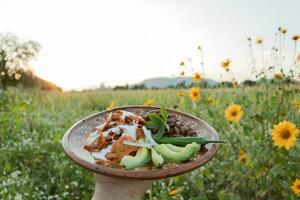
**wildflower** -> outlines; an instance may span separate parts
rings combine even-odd
[[[291,100],[293,101],[288,102],[295,107],[300,110],[300,103],[295,100]]]
[[[275,73],[274,76],[275,79],[282,79],[283,78],[283,74],[281,73]]]
[[[184,96],[184,92],[182,90],[177,93],[177,94],[179,97],[183,97]]]
[[[180,73],[180,76],[184,76],[185,74],[184,70],[183,72],[182,70]]]
[[[241,106],[236,104],[231,104],[233,105],[228,106],[226,110],[225,111],[225,117],[227,121],[232,122],[239,122],[243,114],[243,111]]]
[[[114,108],[115,108],[115,103],[112,101],[108,107],[105,109],[110,110]]]
[[[279,147],[279,148],[283,147],[287,150],[288,150],[295,145],[296,139],[299,132],[299,131],[296,126],[292,123],[284,120],[285,121],[283,121],[276,125],[274,125],[274,127],[272,131],[272,139],[274,143],[274,145]]]
[[[5,72],[3,70],[1,73],[1,76],[4,76],[5,74]]]
[[[291,189],[297,196],[300,195],[300,179],[296,179],[293,183],[293,186],[292,184]]]
[[[177,189],[175,189],[169,192],[170,197],[171,196],[173,196],[177,194]]]
[[[20,79],[22,75],[18,73],[16,73],[14,77],[15,77],[16,80],[19,80]]]
[[[245,162],[247,158],[247,156],[245,150],[241,149],[240,151],[239,160],[241,162]]]
[[[211,96],[210,95],[207,99],[207,104],[212,104],[214,102],[214,98]]]
[[[300,39],[300,35],[293,35],[292,38],[292,40],[296,41],[295,42],[299,40]]]
[[[256,41],[256,45],[257,44],[259,45],[263,43],[263,40],[261,39],[257,39]]]
[[[287,29],[285,28],[280,28],[281,33],[286,34],[287,33]]]
[[[180,64],[180,66],[185,66],[185,65],[184,61],[181,61]]]
[[[192,87],[192,89],[191,87],[189,91],[190,97],[194,102],[200,99],[200,94],[201,96],[200,92],[200,88],[194,87]]]
[[[148,99],[144,104],[144,106],[150,106],[154,104],[155,100],[153,99]]]
[[[221,62],[221,66],[227,71],[229,71],[230,63],[231,65],[231,60],[229,59],[224,60],[226,61]]]
[[[194,81],[201,81],[202,79],[202,78],[201,74],[196,72],[197,73],[194,73],[193,77],[192,77]]]

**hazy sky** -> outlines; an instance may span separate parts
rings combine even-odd
[[[0,32],[11,32],[22,38],[35,40],[41,43],[43,47],[42,52],[37,61],[31,63],[38,75],[61,86],[65,89],[82,88],[97,86],[102,82],[111,85],[137,82],[144,79],[159,76],[167,76],[178,75],[180,71],[179,62],[191,57],[195,68],[199,67],[199,55],[196,46],[201,45],[204,50],[206,77],[219,80],[222,73],[225,80],[226,76],[220,67],[220,62],[228,57],[233,61],[232,68],[239,81],[250,77],[247,36],[264,38],[265,44],[270,49],[274,38],[274,31],[280,26],[287,27],[289,40],[291,34],[300,34],[300,1],[263,0],[224,0],[220,1],[182,0],[111,0],[107,1],[93,0],[43,0],[0,0]],[[294,48],[291,41],[286,48]]]

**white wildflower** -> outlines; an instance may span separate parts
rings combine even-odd
[[[22,200],[22,195],[18,193],[17,193],[14,199],[15,200]]]
[[[10,174],[11,177],[15,179],[16,178],[21,174],[21,172],[17,170],[15,171]]]

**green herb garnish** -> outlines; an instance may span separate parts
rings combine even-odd
[[[156,139],[158,139],[158,140],[162,137],[165,132],[165,130],[169,128],[167,122],[168,114],[166,109],[164,105],[162,105],[160,111],[160,115],[159,115],[155,113],[149,113],[148,116],[150,120],[145,124],[146,128],[151,129],[158,129],[158,131],[156,135]]]

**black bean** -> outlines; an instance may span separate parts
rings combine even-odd
[[[174,127],[175,125],[175,123],[170,123],[168,124],[170,127]]]
[[[173,118],[172,118],[167,121],[170,123],[176,123],[176,120]]]
[[[174,129],[174,133],[177,135],[180,135],[180,131],[175,125]]]

